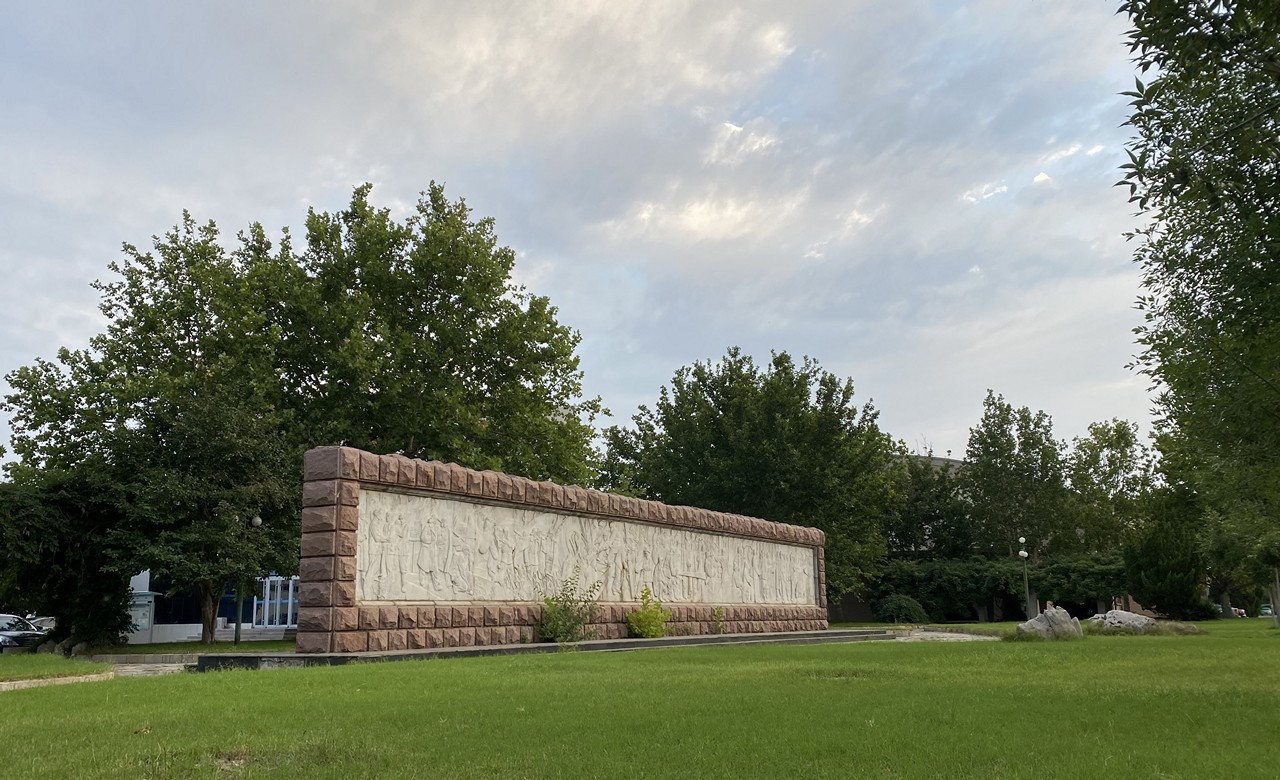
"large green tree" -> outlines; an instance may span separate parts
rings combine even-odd
[[[1153,485],[1153,461],[1150,451],[1143,443],[1137,425],[1124,419],[1090,423],[1087,436],[1074,438],[1066,460],[1066,475],[1070,485],[1069,509],[1063,520],[1075,529],[1081,552],[1117,552],[1129,534],[1142,524],[1146,499]]]
[[[1274,518],[1280,491],[1280,85],[1280,4],[1267,0],[1127,0],[1120,9],[1131,18],[1130,45],[1143,76],[1132,92],[1130,159],[1124,179],[1145,223],[1135,234],[1144,290],[1138,301],[1146,319],[1139,331],[1139,367],[1154,379],[1163,428],[1177,433],[1178,445],[1191,468],[1185,473],[1199,491],[1261,503],[1263,513]]]
[[[269,571],[286,573],[296,567],[301,453],[315,444],[343,444],[581,483],[592,474],[591,419],[599,402],[579,399],[581,375],[575,354],[577,334],[556,322],[554,307],[510,282],[514,253],[497,245],[490,220],[474,221],[462,201],[450,202],[434,183],[403,223],[369,204],[369,186],[358,187],[347,210],[307,215],[306,249],[298,254],[288,234],[274,246],[260,225],[251,225],[228,250],[215,224],[198,224],[189,216],[145,251],[128,244],[111,280],[98,285],[108,325],[83,351],[61,350],[56,361],[41,360],[12,373],[4,408],[13,414],[14,480],[35,479],[43,472],[97,468],[111,474],[122,497],[111,536],[119,570],[148,568],[200,593],[206,642],[211,640],[218,600],[226,586]],[[4,521],[23,524],[24,514]]]
[[[369,186],[358,188],[348,208],[336,214],[309,213],[306,246],[298,265],[310,283],[303,313],[311,331],[288,345],[290,389],[308,437],[316,443],[343,443],[377,452],[436,458],[479,468],[585,484],[594,472],[591,420],[600,407],[597,400],[581,400],[581,374],[576,353],[579,335],[556,320],[556,311],[547,298],[530,294],[510,280],[516,253],[497,243],[492,219],[474,220],[464,201],[448,201],[441,186],[433,183],[403,223],[368,203]],[[320,316],[305,316],[311,308]]]
[[[934,558],[962,558],[973,554],[976,541],[967,503],[961,494],[961,465],[948,459],[936,458],[931,453],[924,455],[907,455],[904,460],[903,496],[899,511],[888,516],[883,530],[890,556],[911,559]]]
[[[55,469],[23,472],[17,480],[0,484],[0,547],[5,551],[0,563],[0,612],[32,611],[59,618],[52,637],[97,645],[113,643],[129,626],[129,571],[119,569],[119,546],[113,532],[121,520],[121,497],[117,481],[98,464],[70,471]]]
[[[902,448],[877,427],[877,413],[870,403],[857,407],[851,380],[841,380],[808,358],[797,364],[785,352],[775,353],[765,369],[734,347],[719,363],[700,362],[675,372],[670,388],[663,387],[654,408],[644,407],[633,417],[634,428],[613,427],[605,431],[608,449],[600,485],[663,501],[755,516],[771,520],[817,527],[826,532],[826,571],[830,599],[859,590],[886,550],[880,528],[901,502]]]
[[[1068,501],[1065,479],[1064,443],[1054,438],[1051,418],[1044,411],[1032,412],[1027,406],[1015,408],[1002,397],[989,390],[984,401],[983,414],[977,425],[971,428],[961,480],[962,489],[971,506],[976,548],[980,553],[1009,557],[1019,550],[1019,537],[1027,538],[1028,551],[1073,550],[1079,545],[1076,535],[1062,525]]]

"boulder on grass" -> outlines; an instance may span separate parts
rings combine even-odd
[[[1038,616],[1019,625],[1015,631],[1019,634],[1038,634],[1046,639],[1070,639],[1083,637],[1083,633],[1078,620],[1072,617],[1066,610],[1059,607],[1050,607]]]
[[[1103,625],[1108,628],[1129,631],[1136,633],[1144,633],[1157,625],[1157,621],[1149,617],[1123,610],[1113,609],[1104,614],[1095,615],[1088,620],[1093,623]]]

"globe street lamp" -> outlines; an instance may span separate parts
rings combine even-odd
[[[235,586],[235,608],[236,612],[235,619],[233,643],[237,645],[241,642],[242,615],[244,598],[242,583],[238,577]],[[260,528],[263,522],[260,514],[256,513],[253,516],[245,521],[247,528]]]
[[[1033,604],[1031,599],[1029,587],[1028,564],[1029,553],[1025,549],[1026,537],[1019,537],[1020,550],[1018,554],[1024,565],[1024,594],[1027,613],[1027,618],[1030,619],[1038,615],[1038,604]]]

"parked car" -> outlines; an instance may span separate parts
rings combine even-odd
[[[23,652],[32,650],[44,640],[45,633],[20,616],[5,614],[0,614],[0,652]]]
[[[1272,605],[1268,604],[1263,604],[1260,609],[1260,616],[1265,616],[1269,617],[1273,615]]]
[[[47,633],[56,627],[56,618],[51,616],[28,617],[25,619],[39,630]]]

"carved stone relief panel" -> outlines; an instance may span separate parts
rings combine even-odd
[[[601,583],[600,601],[635,602],[646,585],[664,602],[760,605],[816,605],[815,554],[813,548],[640,523],[514,507],[477,504],[429,496],[402,494],[366,488],[361,494],[357,546],[357,600],[361,602],[533,601],[556,590],[577,568],[581,584]]]

